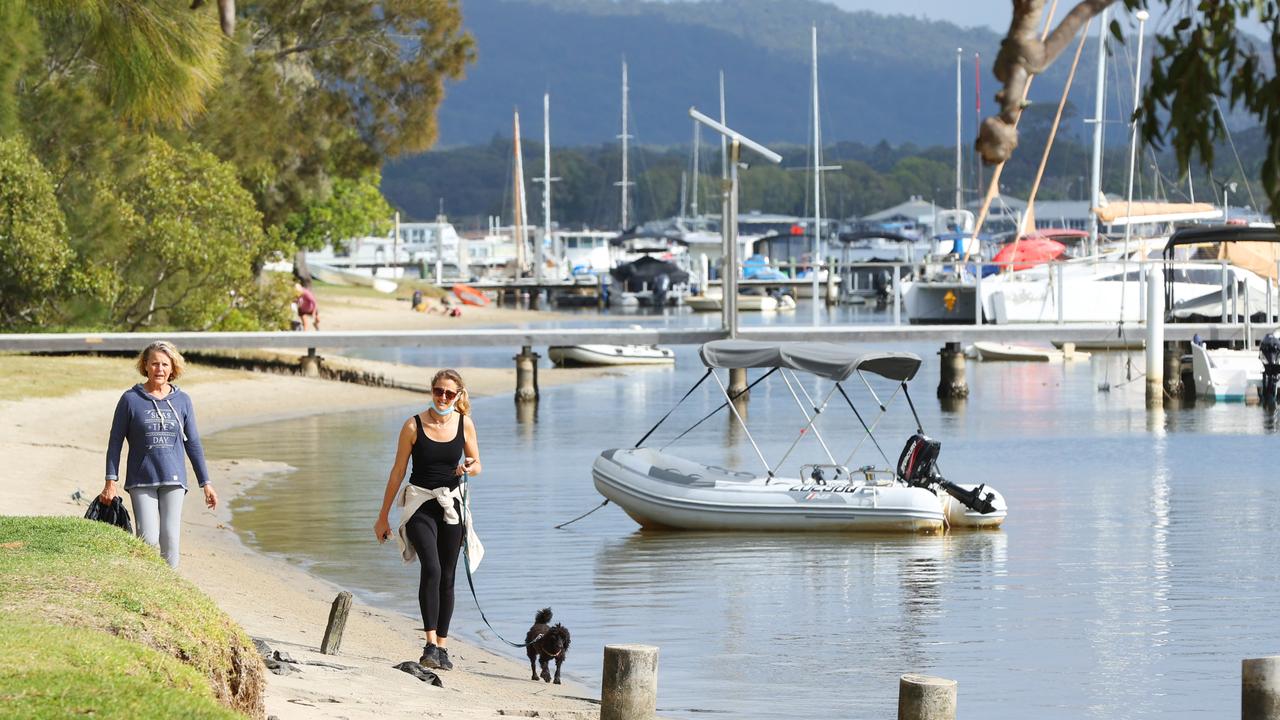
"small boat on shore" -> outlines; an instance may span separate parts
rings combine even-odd
[[[674,351],[654,345],[623,345],[589,344],[587,345],[554,346],[548,347],[548,356],[555,365],[564,367],[583,366],[656,365],[672,365],[675,361]]]
[[[699,353],[708,370],[698,384],[714,376],[726,400],[713,414],[733,404],[722,380],[714,374],[717,369],[759,368],[768,370],[754,385],[777,372],[792,392],[806,422],[783,457],[770,465],[736,409],[733,413],[765,468],[763,472],[750,472],[692,461],[643,444],[662,422],[633,447],[604,450],[592,466],[595,488],[645,528],[769,531],[879,531],[930,533],[952,528],[996,528],[1005,520],[1008,507],[1000,494],[984,485],[959,485],[942,478],[935,463],[941,444],[918,433],[908,440],[895,467],[848,466],[862,443],[842,462],[836,459],[816,424],[838,390],[870,438],[879,417],[867,424],[839,383],[856,374],[864,381],[875,375],[893,382],[904,395],[921,362],[917,355],[897,352],[857,353],[838,345],[814,342],[773,343],[722,339],[704,345]],[[796,475],[787,475],[781,470],[802,437],[816,438],[825,457],[817,462],[801,464]],[[807,373],[834,382],[824,397],[810,397],[796,373]],[[890,399],[874,403],[884,415]]]
[[[1033,362],[1057,362],[1082,360],[1090,358],[1090,353],[1071,349],[1035,346],[982,341],[976,341],[971,347],[977,359],[984,361]]]

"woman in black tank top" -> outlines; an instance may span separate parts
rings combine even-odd
[[[381,543],[390,538],[389,511],[398,494],[411,458],[410,484],[427,490],[456,489],[464,473],[474,477],[481,472],[475,427],[470,416],[470,406],[462,379],[455,370],[440,370],[432,380],[433,403],[427,410],[406,420],[400,431],[396,456],[387,485],[381,512],[374,526],[375,535]],[[419,663],[431,669],[453,669],[446,649],[448,630],[454,604],[454,579],[464,529],[462,524],[447,524],[444,519],[444,508],[434,499],[421,504],[404,525],[405,534],[421,562],[419,600],[427,641]],[[455,510],[462,510],[455,499]]]

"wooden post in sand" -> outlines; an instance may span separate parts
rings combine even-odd
[[[320,376],[320,371],[322,362],[322,358],[316,354],[316,348],[308,348],[308,354],[300,358],[300,365],[303,376],[315,378]]]
[[[1280,656],[1274,656],[1242,660],[1242,699],[1241,716],[1242,720],[1280,720]]]
[[[636,644],[615,645],[605,645],[602,680],[600,720],[651,720],[656,714],[658,647]]]
[[[352,602],[351,592],[343,591],[338,594],[333,603],[321,645],[320,650],[321,654],[336,655],[339,649]]]
[[[537,372],[537,362],[541,355],[532,352],[531,346],[522,346],[521,353],[513,358],[516,363],[516,400],[522,402],[536,401],[538,397]]]
[[[898,712],[898,720],[955,720],[957,701],[957,683],[953,680],[916,674],[906,674],[900,677]]]

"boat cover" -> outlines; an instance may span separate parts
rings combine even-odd
[[[922,360],[912,353],[898,352],[872,352],[860,353],[844,346],[822,342],[769,342],[745,340],[716,340],[703,345],[699,353],[705,365],[710,368],[770,368],[783,367],[806,372],[836,381],[843,381],[856,371],[870,372],[897,381],[909,381],[914,377]]]

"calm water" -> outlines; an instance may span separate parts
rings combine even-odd
[[[987,481],[1005,493],[1011,513],[1003,531],[928,537],[743,534],[645,533],[611,505],[562,531],[551,527],[599,504],[589,467],[602,448],[632,445],[703,372],[692,348],[680,348],[677,368],[628,371],[626,377],[546,390],[535,414],[520,418],[508,394],[474,403],[486,473],[474,485],[474,508],[487,555],[476,581],[485,612],[505,636],[520,640],[537,609],[548,604],[574,634],[566,671],[597,688],[603,643],[640,642],[661,646],[659,710],[671,717],[892,718],[900,673],[925,672],[959,680],[961,714],[970,718],[1091,718],[1228,717],[1238,714],[1240,659],[1280,652],[1280,581],[1274,544],[1280,524],[1274,490],[1280,458],[1277,422],[1258,407],[1225,404],[1168,412],[1147,412],[1140,379],[1126,386],[1122,354],[1073,365],[969,364],[970,400],[948,411],[932,396],[939,376],[935,346],[917,346],[926,363],[912,387],[926,430],[944,442],[940,466],[955,481]],[[298,471],[265,481],[233,506],[235,524],[252,546],[302,564],[374,602],[416,616],[417,566],[403,566],[392,546],[377,546],[371,531],[389,469],[396,429],[416,407],[386,412],[342,413],[220,433],[206,442],[213,456],[281,459]],[[770,380],[752,392],[748,421],[767,458],[776,459],[803,423],[785,386]],[[671,448],[690,457],[758,469],[755,451],[721,414]],[[501,651],[480,620],[461,579],[454,633]],[[847,407],[834,407],[822,422],[827,442],[848,452],[861,432]],[[901,397],[877,431],[886,455],[895,456],[913,425]],[[701,389],[651,443],[663,443],[716,405]],[[862,412],[873,410],[864,387],[849,382]],[[510,352],[471,355],[473,360],[509,363]],[[802,443],[791,472],[819,448]],[[870,445],[855,457],[854,464],[880,460]]]

